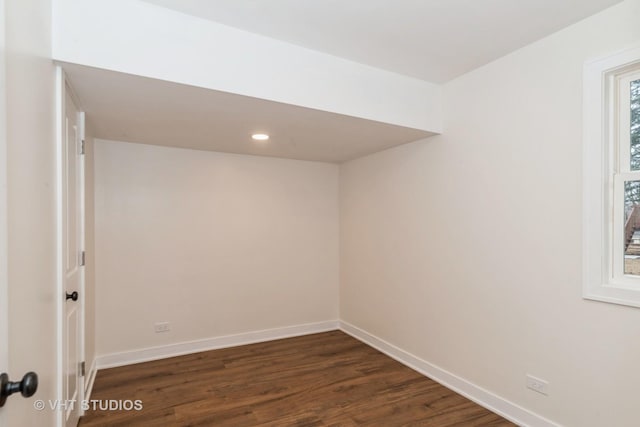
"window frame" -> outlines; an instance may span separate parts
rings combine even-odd
[[[584,176],[583,229],[584,233],[583,252],[583,297],[587,299],[640,307],[640,278],[624,274],[624,255],[622,251],[624,235],[624,182],[631,180],[640,180],[640,171],[630,171],[629,150],[622,143],[623,136],[620,131],[625,120],[630,123],[628,115],[621,106],[622,100],[619,94],[620,81],[640,74],[640,45],[614,54],[588,62],[584,65],[583,112],[583,148]]]

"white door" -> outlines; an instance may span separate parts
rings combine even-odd
[[[70,89],[65,84],[62,149],[61,181],[62,187],[62,210],[61,214],[62,242],[62,278],[64,293],[63,297],[62,342],[62,369],[63,375],[62,398],[65,403],[63,425],[76,427],[81,413],[81,403],[84,392],[81,364],[83,360],[83,337],[84,265],[84,242],[83,193],[84,173],[82,147],[84,135],[84,115],[79,112],[70,94]]]

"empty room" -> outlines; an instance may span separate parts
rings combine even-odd
[[[0,0],[0,427],[183,426],[518,426],[634,427],[640,425],[640,100],[640,0],[109,0]]]

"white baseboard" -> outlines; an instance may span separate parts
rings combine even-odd
[[[90,398],[95,380],[97,372],[97,366],[95,358],[92,362],[88,372],[85,373],[85,381],[84,400],[90,400]]]
[[[199,352],[237,346],[274,340],[335,330],[339,329],[339,321],[335,320],[266,330],[243,333],[235,335],[224,336],[194,341],[172,344],[161,346],[105,355],[97,357],[97,369],[103,369],[150,361]]]
[[[555,423],[445,370],[399,348],[347,322],[336,320],[251,332],[167,345],[99,356],[92,364],[88,374],[85,389],[85,400],[90,398],[97,370],[156,360],[193,353],[268,341],[329,331],[339,329],[405,365],[486,408],[523,427],[559,427]]]
[[[340,321],[339,326],[342,331],[348,334],[418,372],[473,401],[478,404],[523,427],[559,427],[557,424],[488,391],[437,366],[423,360],[347,322]]]

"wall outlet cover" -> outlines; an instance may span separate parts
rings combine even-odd
[[[165,332],[171,331],[170,330],[170,323],[168,322],[156,322],[154,325],[154,329],[156,333]]]
[[[532,390],[544,395],[548,395],[548,387],[549,383],[546,381],[528,374],[526,376],[526,387]]]

